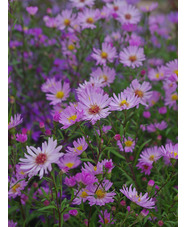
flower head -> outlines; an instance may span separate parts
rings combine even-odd
[[[73,144],[74,147],[67,147],[67,152],[71,153],[71,154],[73,153],[75,155],[81,155],[81,153],[87,149],[88,145],[86,142],[84,137],[80,138],[78,138],[77,141],[74,141]]]
[[[97,10],[90,9],[86,8],[83,12],[79,13],[78,18],[78,20],[82,28],[82,29],[89,28],[93,29],[96,28],[95,22],[99,19],[99,11]]]
[[[65,154],[62,158],[61,157],[59,162],[58,164],[60,169],[62,169],[66,167],[67,169],[68,167],[68,171],[70,169],[74,169],[75,168],[81,164],[80,158],[76,156],[74,156],[69,153]]]
[[[168,143],[170,144],[166,144],[164,148],[164,146],[161,146],[160,150],[163,156],[169,158],[178,159],[178,144],[172,145],[174,144]]]
[[[8,130],[15,127],[23,122],[23,117],[22,119],[21,114],[15,114],[13,118],[12,115],[10,121],[8,125]]]
[[[26,11],[31,15],[35,15],[37,13],[38,9],[38,7],[36,6],[29,6],[31,7],[26,7]]]
[[[16,197],[21,195],[21,190],[23,190],[27,184],[28,183],[24,180],[18,181],[14,178],[12,178],[10,184],[10,189],[8,193],[8,197],[16,198]]]
[[[63,10],[61,14],[56,17],[57,27],[61,30],[65,30],[63,29],[70,27],[68,26],[73,26],[75,21],[75,17],[76,17],[72,12],[72,10],[65,9],[67,10]]]

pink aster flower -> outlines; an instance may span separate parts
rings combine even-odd
[[[80,205],[82,201],[84,203],[87,201],[88,197],[89,190],[86,188],[81,189],[79,192],[76,190],[74,190],[74,195],[76,195],[76,197],[73,201],[73,204]]]
[[[158,3],[157,2],[153,2],[149,5],[148,5],[140,7],[141,11],[144,12],[151,12],[157,8],[158,7]]]
[[[171,61],[166,64],[166,74],[168,77],[172,75],[172,74],[176,74],[178,77],[178,60],[176,59],[172,61]]]
[[[60,15],[59,14],[56,18],[57,23],[57,27],[61,30],[65,30],[64,29],[74,25],[75,19],[76,18],[75,14],[72,13],[72,10],[65,9],[67,10],[63,10]]]
[[[144,161],[139,161],[139,163],[135,166],[139,169],[141,169],[141,173],[143,173],[143,171],[146,175],[150,175],[151,171],[151,170],[153,167],[152,163],[142,162]]]
[[[147,101],[148,105],[148,109],[149,108],[155,105],[159,100],[161,96],[160,92],[156,91],[152,91],[151,95],[152,94],[148,99]]]
[[[89,28],[93,29],[96,28],[95,22],[99,19],[99,10],[95,10],[86,8],[83,12],[79,13],[78,17],[78,21],[80,24],[82,28],[82,29]]]
[[[149,198],[148,193],[145,193],[143,196],[141,192],[138,196],[138,193],[134,187],[132,190],[132,185],[130,185],[129,190],[126,186],[126,185],[122,187],[124,188],[119,190],[130,200],[138,205],[147,209],[153,209],[155,205],[155,200],[154,202],[153,198]]]
[[[177,92],[172,93],[170,92],[166,92],[165,101],[165,105],[171,108],[172,106],[174,110],[177,110],[177,106],[178,106],[177,102],[178,100],[178,96]]]
[[[63,125],[62,129],[65,129],[69,127],[77,122],[79,122],[81,120],[82,112],[83,111],[79,111],[78,108],[77,108],[72,105],[70,106],[69,106],[65,109],[64,109],[60,115],[59,122],[60,123]]]
[[[112,214],[107,212],[107,210],[105,210],[103,214],[103,211],[101,211],[101,215],[99,215],[99,222],[105,224],[114,224],[114,220],[115,221],[114,219],[113,221]],[[102,226],[101,224],[100,226]]]
[[[111,101],[110,104],[110,110],[113,111],[121,111],[125,109],[130,109],[138,105],[139,103],[139,98],[133,94],[127,93],[125,93],[125,91],[120,93],[119,92],[118,97],[114,94],[112,95],[114,96]]]
[[[160,150],[163,156],[170,159],[170,158],[177,159],[178,159],[178,144],[172,145],[174,144],[168,143],[170,144],[166,144],[164,148],[164,146],[161,146]]]
[[[90,185],[86,187],[90,190],[89,191],[88,195],[89,194],[87,198],[90,206],[94,205],[103,206],[107,203],[111,203],[115,200],[114,199],[113,197],[117,194],[114,192],[107,192],[111,187],[113,183],[112,183],[108,180],[104,180],[102,184],[98,187],[97,185]]]
[[[82,171],[88,172],[92,174],[92,175],[96,175],[103,174],[104,172],[104,165],[106,161],[104,159],[102,162],[98,162],[97,165],[94,165],[89,162],[85,163],[84,162],[84,167],[82,167]]]
[[[35,15],[37,13],[38,9],[38,7],[36,6],[29,6],[31,7],[26,7],[26,11],[31,15]]]
[[[157,161],[158,160],[162,157],[162,154],[157,146],[153,146],[155,147],[148,148],[143,151],[142,152],[140,155],[140,159],[137,159],[141,162],[149,163],[152,164],[152,163]]]
[[[107,134],[106,133],[110,130],[111,130],[112,126],[108,125],[109,126],[103,126],[102,129],[103,133]],[[95,130],[97,131],[98,135],[100,135],[100,130],[99,129]]]
[[[8,130],[15,127],[23,122],[23,117],[22,119],[21,114],[15,114],[13,118],[12,115],[10,121],[8,124]]]
[[[75,209],[71,210],[69,210],[69,214],[73,216],[77,216],[78,215],[78,211]]]
[[[119,12],[121,12],[127,5],[127,3],[123,0],[124,1],[118,0],[114,0],[113,2],[109,3],[106,4],[107,7],[112,15],[115,16],[115,15],[117,16]]]
[[[100,67],[98,68],[90,74],[91,76],[91,77],[100,79],[100,81],[101,87],[110,86],[111,82],[112,84],[115,78],[116,73],[114,69],[112,68],[110,68],[106,66],[105,67],[104,66],[102,70]]]
[[[74,169],[75,168],[81,164],[80,158],[76,156],[72,156],[72,155],[68,153],[66,154],[61,158],[60,159],[58,164],[60,169],[62,169],[66,167],[69,169],[67,170],[72,169]]]
[[[158,69],[154,69],[150,68],[148,72],[148,78],[152,81],[159,81],[164,79],[165,73],[165,67],[163,66],[161,67],[156,68]]]
[[[70,86],[69,83],[64,82],[62,87],[61,81],[57,81],[59,82],[56,82],[56,86],[52,86],[49,90],[48,92],[52,93],[50,94],[46,94],[47,97],[47,101],[48,100],[52,101],[50,103],[51,105],[55,105],[62,102],[63,101],[65,101],[69,95],[70,90]]]
[[[27,177],[26,171],[24,171],[21,169],[19,164],[16,164],[16,172],[15,176],[17,180],[19,180]]]
[[[87,186],[87,185],[92,184],[93,184],[98,181],[96,177],[90,173],[85,171],[80,172],[82,173],[78,173],[75,175],[75,179],[77,182]]]
[[[16,136],[16,140],[22,143],[25,143],[27,140],[27,135],[25,134],[18,134],[17,132]]]
[[[136,24],[140,22],[140,18],[141,18],[140,12],[135,6],[131,5],[127,5],[126,7],[122,8],[122,9],[119,14],[118,20],[119,20],[121,24]]]
[[[142,61],[144,61],[146,59],[144,53],[144,49],[140,47],[140,48],[136,46],[128,46],[127,48],[123,48],[125,49],[121,52],[120,53],[120,62],[123,63],[124,66],[132,67],[133,68],[137,67],[142,66]]]
[[[73,7],[82,8],[84,8],[86,6],[92,7],[94,5],[94,1],[96,0],[70,0],[72,3]]]
[[[76,181],[74,176],[70,177],[69,178],[67,177],[66,177],[64,182],[67,186],[72,187],[76,185]]]
[[[100,120],[101,118],[105,118],[110,114],[108,104],[109,106],[110,100],[110,99],[108,95],[106,93],[105,95],[103,89],[91,87],[89,89],[85,89],[85,91],[82,91],[82,93],[78,95],[79,103],[79,108],[84,111],[84,115],[82,117],[83,120],[87,120],[91,121],[92,124],[95,124],[97,120]]]
[[[55,79],[56,78],[50,78],[52,79],[48,78],[46,82],[43,84],[42,83],[41,90],[46,93],[49,92],[51,87],[55,87],[57,82]]]
[[[78,138],[77,141],[74,141],[73,144],[74,147],[67,147],[67,152],[70,152],[71,154],[73,153],[75,155],[81,155],[83,151],[85,151],[87,149],[88,145],[86,142],[84,137],[80,138]]]
[[[167,124],[165,121],[161,121],[160,123],[155,123],[154,125],[157,129],[162,130],[166,129],[168,125]]]
[[[117,57],[116,48],[111,46],[110,44],[106,43],[102,43],[102,50],[94,48],[93,49],[94,52],[91,54],[92,58],[96,60],[96,65],[101,64],[99,65],[103,65],[105,66],[107,62],[113,62],[114,58],[116,58]]]
[[[39,148],[36,148],[32,146],[28,147],[27,145],[27,151],[29,155],[25,154],[25,158],[20,158],[21,163],[21,169],[26,170],[26,174],[27,172],[30,178],[31,177],[34,175],[37,175],[39,171],[39,175],[41,179],[45,173],[46,174],[52,170],[52,163],[58,163],[61,156],[63,156],[63,153],[59,153],[60,149],[61,151],[62,146],[57,146],[57,140],[53,140],[52,136],[51,138],[48,138],[48,145],[46,141],[43,143],[42,144],[42,149],[38,147]]]
[[[124,152],[122,151],[129,152],[133,152],[133,150],[135,146],[135,142],[131,137],[125,138],[124,135],[122,141],[118,140],[117,143],[118,148],[119,146],[120,151]]]
[[[147,103],[147,100],[151,97],[152,93],[152,91],[148,91],[151,89],[151,85],[150,83],[145,81],[144,81],[141,85],[137,79],[134,79],[131,83],[130,88],[127,88],[126,91],[132,94],[133,94],[139,98],[139,103],[141,103],[143,105],[147,106],[146,101]]]
[[[16,197],[21,195],[21,191],[24,190],[24,189],[27,184],[28,183],[24,180],[18,182],[15,178],[12,178],[10,184],[10,189],[8,193],[8,197],[11,198],[16,198]]]

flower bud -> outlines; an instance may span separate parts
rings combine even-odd
[[[162,220],[159,220],[158,222],[158,226],[163,226],[164,224]]]
[[[117,141],[121,139],[121,138],[120,134],[116,134],[114,137],[115,140]]]
[[[120,202],[121,206],[125,206],[126,204],[127,203],[123,200]]]

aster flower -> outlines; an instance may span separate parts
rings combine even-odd
[[[114,192],[107,192],[111,187],[113,183],[112,183],[108,180],[104,180],[102,184],[98,187],[97,185],[91,185],[87,186],[87,187],[89,191],[87,199],[88,199],[89,203],[90,206],[94,205],[103,206],[107,203],[110,203],[114,201],[113,197],[117,194]]]
[[[128,93],[124,93],[126,92],[124,91],[120,93],[119,92],[118,97],[114,94],[112,95],[115,96],[111,99],[110,106],[110,110],[113,111],[121,111],[125,109],[130,109],[138,105],[139,104],[139,100],[138,97],[133,94]]]
[[[152,91],[151,93],[152,95],[148,98],[147,103],[148,103],[148,107],[146,108],[149,108],[155,105],[159,100],[161,96],[160,92],[156,91]]]
[[[118,15],[118,13],[122,11],[127,5],[128,4],[124,1],[126,0],[114,0],[113,2],[109,3],[106,4],[107,8],[108,8],[111,14]]]
[[[170,158],[177,159],[178,159],[178,144],[172,145],[174,144],[168,143],[170,144],[166,144],[164,148],[164,146],[161,146],[160,150],[163,156],[170,159]]]
[[[98,181],[96,177],[90,173],[86,171],[82,171],[81,173],[77,173],[75,176],[75,180],[79,183],[80,183],[86,186],[92,184],[93,184]]]
[[[154,125],[157,129],[162,130],[166,129],[168,125],[167,124],[165,121],[161,121],[160,123],[155,123]]]
[[[65,9],[67,10],[63,10],[60,15],[59,14],[56,18],[57,23],[57,27],[61,30],[65,30],[63,29],[70,27],[68,26],[73,26],[75,21],[76,16],[72,13],[72,10],[71,10]]]
[[[97,165],[94,165],[89,162],[85,163],[84,162],[84,167],[82,167],[82,171],[88,172],[92,174],[92,175],[96,175],[103,174],[104,172],[104,166],[106,161],[109,161],[107,160],[103,160],[102,162],[98,162]]]
[[[53,94],[46,94],[47,100],[48,100],[52,101],[50,103],[51,105],[55,105],[62,102],[63,101],[65,101],[69,95],[70,90],[70,86],[69,83],[64,82],[62,87],[61,81],[57,81],[59,82],[56,82],[56,86],[52,86],[49,90],[48,92],[49,92]]]
[[[117,146],[119,147],[120,151],[125,152],[123,151],[128,152],[133,152],[133,150],[135,146],[135,142],[131,137],[125,138],[124,135],[122,141],[118,140],[117,141]]]
[[[80,165],[81,163],[80,158],[76,156],[73,156],[69,153],[65,154],[62,158],[60,158],[58,165],[61,170],[63,170],[63,168],[67,168],[69,171],[69,169],[73,169]]]
[[[167,76],[171,76],[172,74],[176,74],[178,77],[178,60],[176,59],[172,61],[171,61],[166,64],[166,74]]]
[[[102,43],[102,50],[93,48],[93,51],[95,51],[91,54],[92,58],[96,60],[96,65],[101,64],[99,65],[103,65],[105,66],[107,62],[113,62],[114,58],[116,58],[117,57],[116,48],[111,46],[110,44],[106,43]]]
[[[96,28],[95,22],[99,19],[99,10],[95,10],[86,8],[83,12],[79,13],[78,17],[78,21],[80,24],[82,28],[82,29],[89,28],[93,29]]]
[[[125,184],[122,189],[119,190],[130,200],[138,205],[147,209],[153,209],[155,205],[155,203],[153,199],[151,198],[149,198],[148,193],[145,193],[143,196],[141,192],[138,196],[138,193],[134,187],[132,190],[132,185],[130,185],[129,189],[128,189]]]
[[[141,169],[141,173],[145,173],[146,175],[150,175],[151,171],[151,170],[153,167],[152,163],[148,163],[140,160],[138,164],[135,166],[139,169]]]
[[[111,131],[112,126],[108,125],[109,126],[104,126],[102,127],[102,131],[106,134],[110,129]],[[100,130],[99,129],[95,130],[97,131],[98,135],[100,135]]]
[[[94,1],[96,0],[70,0],[72,3],[73,7],[82,8],[84,8],[86,6],[92,7],[94,5]]]
[[[29,155],[25,154],[25,158],[20,158],[21,169],[24,170],[26,170],[26,174],[27,172],[30,178],[31,177],[34,175],[37,175],[39,171],[39,175],[41,179],[45,173],[46,174],[52,170],[52,168],[51,164],[54,163],[58,163],[61,156],[63,156],[63,153],[59,153],[60,149],[61,151],[62,146],[57,146],[57,140],[53,140],[52,136],[51,138],[48,138],[48,145],[46,141],[43,143],[42,144],[42,149],[38,147],[39,148],[36,148],[32,146],[28,147],[27,145],[27,151]]]
[[[148,74],[148,78],[152,81],[156,81],[163,80],[165,75],[165,67],[163,66],[161,67],[156,68],[158,69],[151,69],[153,68],[149,69]]]
[[[17,222],[15,222],[12,220],[8,220],[8,227],[16,227],[17,226]]]
[[[177,103],[178,99],[178,95],[177,92],[172,92],[174,93],[168,92],[166,92],[165,97],[165,105],[171,107],[169,108],[173,107],[174,110],[177,110],[177,105],[178,107]]]
[[[60,123],[64,126],[61,128],[65,129],[69,127],[77,122],[79,122],[81,120],[82,112],[83,111],[79,111],[78,108],[77,108],[72,105],[70,106],[69,106],[63,110],[61,114],[60,113],[59,123]]]
[[[152,164],[152,163],[157,161],[158,160],[162,157],[162,155],[158,147],[157,146],[153,146],[155,147],[148,148],[143,151],[142,152],[140,155],[140,159],[137,159],[141,162],[149,163]]]
[[[144,81],[141,85],[137,79],[134,79],[131,83],[130,88],[127,88],[126,91],[132,94],[135,94],[139,99],[139,103],[141,103],[143,105],[147,106],[146,101],[147,103],[147,100],[151,97],[152,93],[152,91],[148,91],[152,88],[151,87],[150,83],[145,81]]]
[[[27,140],[27,135],[25,134],[18,134],[17,132],[16,136],[16,140],[22,143],[25,143]]]
[[[148,5],[140,7],[141,11],[144,12],[151,12],[157,8],[158,7],[158,3],[157,2],[153,2],[149,5]]]
[[[67,177],[66,177],[64,182],[67,186],[72,187],[76,185],[76,181],[74,176],[70,177],[69,178]]]
[[[101,215],[99,215],[99,222],[105,224],[114,224],[114,221],[116,220],[113,220],[112,215],[110,212],[109,214],[107,210],[105,210],[103,214],[103,211],[101,211]],[[101,224],[100,227],[102,226]]]
[[[23,122],[23,117],[22,119],[21,114],[15,114],[12,118],[12,115],[10,121],[8,124],[8,130],[15,127]]]
[[[41,90],[46,93],[49,92],[51,87],[55,87],[57,82],[55,79],[56,78],[50,78],[52,79],[48,78],[46,82],[43,84],[42,83]]]
[[[26,171],[24,171],[21,169],[19,164],[16,164],[16,171],[15,176],[17,180],[19,180],[27,177]]]
[[[97,120],[100,120],[101,118],[105,118],[110,114],[108,104],[109,106],[110,100],[110,99],[108,95],[103,93],[105,92],[103,90],[99,88],[90,87],[87,89],[84,90],[86,91],[82,91],[82,93],[78,95],[79,103],[79,108],[84,111],[84,115],[82,117],[83,120],[87,120],[91,121],[92,124],[95,124]]]
[[[142,66],[142,61],[144,61],[145,60],[144,49],[140,47],[140,48],[136,46],[128,46],[127,48],[123,48],[125,49],[121,52],[120,53],[120,62],[123,63],[124,66],[132,67],[133,68],[137,67]]]
[[[31,15],[35,15],[37,13],[38,9],[38,7],[36,6],[29,6],[31,7],[26,7],[26,11]]]
[[[28,183],[24,180],[19,181],[14,178],[12,178],[10,184],[10,189],[8,193],[8,197],[11,198],[16,198],[16,197],[21,195],[21,191],[24,189],[27,184]]]
[[[67,147],[67,152],[70,152],[71,154],[73,153],[75,155],[81,155],[83,151],[85,151],[87,149],[88,145],[86,142],[84,137],[80,138],[78,138],[77,141],[74,141],[73,144],[74,147]]]
[[[135,24],[139,23],[141,17],[140,12],[135,6],[131,5],[126,5],[126,7],[122,8],[122,9],[119,14],[118,20],[119,20],[121,24]]]
[[[104,66],[102,70],[100,67],[98,68],[90,74],[92,78],[93,77],[94,78],[98,78],[100,81],[101,87],[110,86],[111,82],[112,84],[115,78],[116,73],[114,69],[112,68],[110,68],[106,66],[105,67]]]
[[[89,190],[86,188],[81,189],[79,192],[76,190],[74,190],[74,195],[76,195],[76,197],[73,201],[72,203],[78,205],[80,205],[82,201],[84,204],[86,202],[88,198],[88,194]]]

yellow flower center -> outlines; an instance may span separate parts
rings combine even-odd
[[[123,105],[129,106],[129,104],[126,100],[122,100],[120,103],[120,106],[125,106]]]
[[[107,82],[108,78],[106,75],[103,75],[102,77],[104,80],[104,82]]]
[[[132,146],[133,142],[134,141],[127,140],[129,141],[125,141],[125,146],[130,147]]]
[[[69,122],[74,121],[77,119],[77,115],[72,115],[71,117],[67,118],[69,121]]]
[[[64,22],[65,26],[69,26],[70,24],[70,20],[69,19],[65,19]]]
[[[22,175],[26,174],[22,171],[19,173]]]
[[[88,17],[90,18],[87,18],[86,22],[90,24],[93,24],[94,23],[94,19],[92,17]]]
[[[131,62],[135,62],[137,59],[138,58],[134,55],[133,55],[129,57],[129,59]]]
[[[154,160],[155,156],[153,155],[152,154],[149,158],[150,161],[154,161],[155,159]]]
[[[101,56],[103,59],[107,59],[108,55],[107,53],[103,51],[102,53],[101,51]]]
[[[135,95],[141,98],[144,96],[143,92],[140,90],[136,90],[135,93]]]
[[[66,163],[65,166],[69,167],[67,168],[72,168],[74,165],[74,163],[68,162],[70,163]]]
[[[174,158],[175,157],[179,154],[177,152],[173,152],[172,150],[171,154],[175,153],[174,154]]]
[[[20,187],[20,183],[17,184],[12,187],[12,191],[15,193],[16,193],[18,188]]]
[[[83,146],[81,145],[76,148],[76,149],[80,151],[83,150]]]
[[[109,220],[106,218],[104,218],[104,223],[107,224],[109,223]]]
[[[103,199],[105,197],[106,193],[107,192],[102,191],[104,190],[98,189],[95,194],[96,194],[97,198],[99,199]]]
[[[94,171],[97,171],[97,166],[95,166],[94,169]]]
[[[61,99],[64,97],[64,92],[62,91],[58,91],[56,95],[56,98]]]
[[[151,101],[151,102],[153,106],[156,102],[154,100]]]
[[[71,45],[68,45],[68,49],[71,51],[75,49],[75,46],[73,44],[69,44]]]
[[[86,191],[82,191],[81,196],[82,198],[86,198],[88,195]]]
[[[173,94],[171,97],[172,101],[174,101],[178,100],[178,95],[177,94]]]
[[[160,75],[158,74],[160,73],[158,73],[154,76],[158,79]]]
[[[174,72],[178,77],[178,70],[174,70]]]

